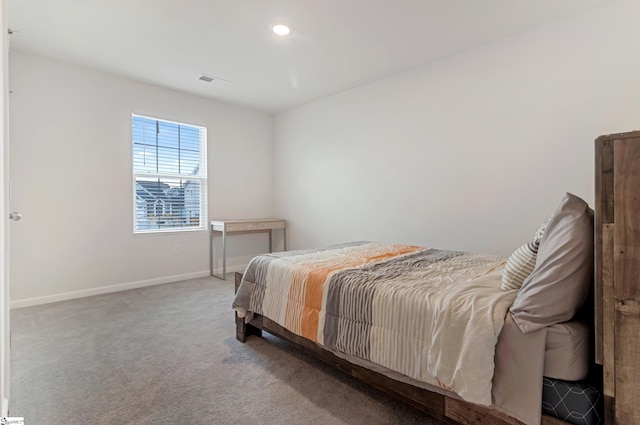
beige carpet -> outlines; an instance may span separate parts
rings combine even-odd
[[[11,386],[10,415],[23,417],[28,425],[153,424],[235,424],[246,423],[269,424],[405,424],[440,425],[438,421],[327,366],[268,334],[263,338],[251,337],[244,345],[236,340],[232,309],[233,285],[230,274],[228,282],[212,278],[198,279],[45,305],[12,310]]]

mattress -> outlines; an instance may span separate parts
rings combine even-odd
[[[586,378],[589,370],[589,358],[590,330],[587,324],[577,321],[572,321],[553,325],[547,328],[547,335],[545,352],[544,375],[546,377],[569,381],[577,381]]]

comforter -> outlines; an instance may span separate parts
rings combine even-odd
[[[249,320],[254,312],[267,317],[294,333],[313,341],[334,352],[368,361],[416,380],[451,391],[465,400],[484,405],[492,404],[492,382],[496,344],[508,309],[515,297],[517,291],[502,291],[500,287],[501,275],[506,258],[465,252],[447,251],[407,245],[358,242],[317,250],[294,251],[257,256],[249,264],[233,305],[240,316]]]

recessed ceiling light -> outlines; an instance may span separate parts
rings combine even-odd
[[[276,35],[285,36],[289,34],[290,34],[290,29],[287,25],[281,24],[277,24],[272,26],[272,30]]]

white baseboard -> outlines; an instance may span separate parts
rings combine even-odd
[[[191,273],[164,277],[132,282],[105,286],[38,297],[15,300],[10,300],[10,309],[20,308],[56,302],[121,291],[162,284],[197,278],[210,277],[210,270]],[[241,265],[233,265],[227,267],[227,280],[235,272],[243,272],[246,268],[247,264]],[[222,267],[214,269],[215,274],[222,275]]]
[[[230,279],[233,280],[233,274],[236,272],[244,272],[247,266],[246,263],[245,265],[237,266],[227,266],[226,271],[226,279]],[[223,275],[222,274],[222,269],[221,267],[217,269],[214,269],[214,273],[219,276]]]
[[[25,299],[11,300],[10,305],[10,309],[20,308],[50,303],[97,295],[162,284],[170,283],[184,280],[207,277],[210,277],[210,270],[191,273],[144,280],[80,290],[39,297],[27,298]],[[246,266],[234,266],[227,268],[227,278],[230,273],[237,271],[243,271]],[[221,274],[222,270],[216,270],[216,274]]]

